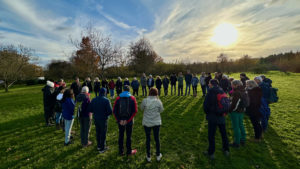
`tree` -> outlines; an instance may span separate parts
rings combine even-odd
[[[0,77],[4,82],[5,91],[8,92],[8,88],[10,87],[18,80],[24,79],[26,75],[26,68],[29,68],[30,63],[28,62],[33,59],[32,54],[33,50],[29,48],[23,47],[25,46],[20,45],[16,47],[13,45],[3,45],[1,46],[0,47]]]
[[[51,79],[55,80],[63,78],[64,79],[72,79],[76,76],[78,76],[78,75],[74,69],[73,65],[69,62],[68,61],[52,60],[51,63],[48,64],[47,67],[45,71],[45,75],[47,79]]]
[[[164,60],[159,56],[157,54],[153,49],[152,45],[150,43],[147,39],[143,37],[136,42],[135,43],[131,43],[129,47],[129,52],[130,62],[129,64],[133,67],[135,71],[139,73],[146,72],[148,73],[149,72],[151,67],[155,64]]]

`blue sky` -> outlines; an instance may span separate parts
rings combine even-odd
[[[263,57],[275,53],[300,50],[300,0],[216,0],[210,1],[202,0],[91,0],[0,0],[0,44],[22,44],[35,50],[35,54],[40,57],[40,65],[45,65],[53,59],[68,59],[74,48],[68,38],[79,39],[83,28],[90,22],[105,34],[110,35],[115,42],[120,42],[125,48],[131,42],[142,36],[148,38],[159,55],[163,57],[165,61],[172,62],[176,60],[183,61],[215,61],[217,55],[223,52],[231,58],[235,59],[247,54],[253,57]],[[235,44],[227,47],[220,47],[210,40],[213,35],[214,28],[222,23],[230,23],[238,30],[238,38]]]

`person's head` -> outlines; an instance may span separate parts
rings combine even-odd
[[[263,80],[261,76],[258,76],[254,78],[254,81],[258,84],[260,84]]]
[[[228,79],[227,75],[222,75],[222,79]]]
[[[167,78],[167,75],[164,75],[164,78]]]
[[[79,82],[79,78],[77,77],[76,76],[75,80],[78,84]]]
[[[128,78],[126,76],[125,81],[128,81]]]
[[[247,80],[246,83],[246,88],[251,90],[252,89],[259,86],[257,84],[254,80]]]
[[[149,76],[150,80],[152,77],[151,73]]]
[[[217,79],[211,79],[209,82],[209,86],[210,88],[215,87],[216,87],[220,84],[219,83]]]
[[[137,79],[135,76],[134,78],[135,82]]]
[[[261,76],[263,80],[266,78],[265,75],[260,75],[260,78]]]
[[[182,72],[179,72],[179,76],[183,75],[182,74]]]
[[[53,82],[48,80],[46,83],[48,84],[46,85],[52,88],[54,88],[54,83]]]
[[[205,72],[202,72],[201,75],[204,76],[205,76]]]
[[[153,87],[151,88],[150,88],[149,92],[149,96],[158,96],[158,89]]]
[[[106,96],[107,90],[106,88],[101,88],[99,92],[99,95],[102,96]]]
[[[63,97],[63,101],[64,101],[68,98],[74,98],[74,94],[72,89],[66,89],[64,92]]]
[[[123,88],[123,90],[129,92],[130,91],[130,87],[127,85],[126,84]]]
[[[146,77],[146,74],[144,73],[141,75],[144,77]]]
[[[212,74],[209,72],[206,74],[209,76]]]
[[[121,77],[118,77],[118,80],[122,80]]]
[[[240,78],[242,78],[246,77],[246,74],[245,73],[241,73],[240,76]]]
[[[91,81],[89,76],[88,78],[87,76],[86,81]]]
[[[235,79],[231,77],[232,78],[229,78],[230,83],[231,82]]]
[[[96,82],[99,82],[99,78],[97,76],[95,79]]]
[[[114,80],[112,78],[110,82],[114,82]]]
[[[160,76],[157,76],[156,79],[161,79]]]
[[[239,80],[233,80],[231,83],[232,88],[235,89],[241,86],[243,86],[243,83]]]
[[[190,72],[190,70],[187,70],[187,74],[191,73]]]
[[[84,93],[89,93],[89,88],[86,86],[82,87],[82,88],[81,92]]]
[[[65,82],[64,81],[63,79],[59,79],[58,84],[61,85]]]

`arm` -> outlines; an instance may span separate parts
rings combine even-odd
[[[229,111],[230,112],[231,112],[236,108],[238,100],[239,100],[239,99],[238,95],[235,91],[232,96],[231,105]]]
[[[144,99],[141,104],[140,107],[140,108],[143,112],[145,108],[145,100],[147,99]]]
[[[114,104],[113,108],[113,112],[112,112],[117,122],[119,122],[118,116],[119,106],[119,101],[120,97],[117,97]]]
[[[159,100],[159,110],[160,108],[159,112],[162,113],[164,110],[162,102]]]
[[[108,103],[106,105],[106,110],[107,116],[111,115],[112,113],[112,108],[110,100],[108,100]]]
[[[136,114],[138,110],[137,105],[137,103],[135,97],[130,96],[132,97],[131,98],[132,102],[131,101],[132,105],[131,103],[132,108],[131,106],[132,113],[131,117],[130,117],[128,121],[127,119],[127,123],[131,122],[134,117]]]

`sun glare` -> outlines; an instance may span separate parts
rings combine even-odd
[[[214,31],[214,36],[210,40],[221,46],[225,46],[224,47],[228,46],[232,44],[237,41],[238,36],[238,32],[236,28],[231,24],[227,23],[222,23],[216,27]]]

